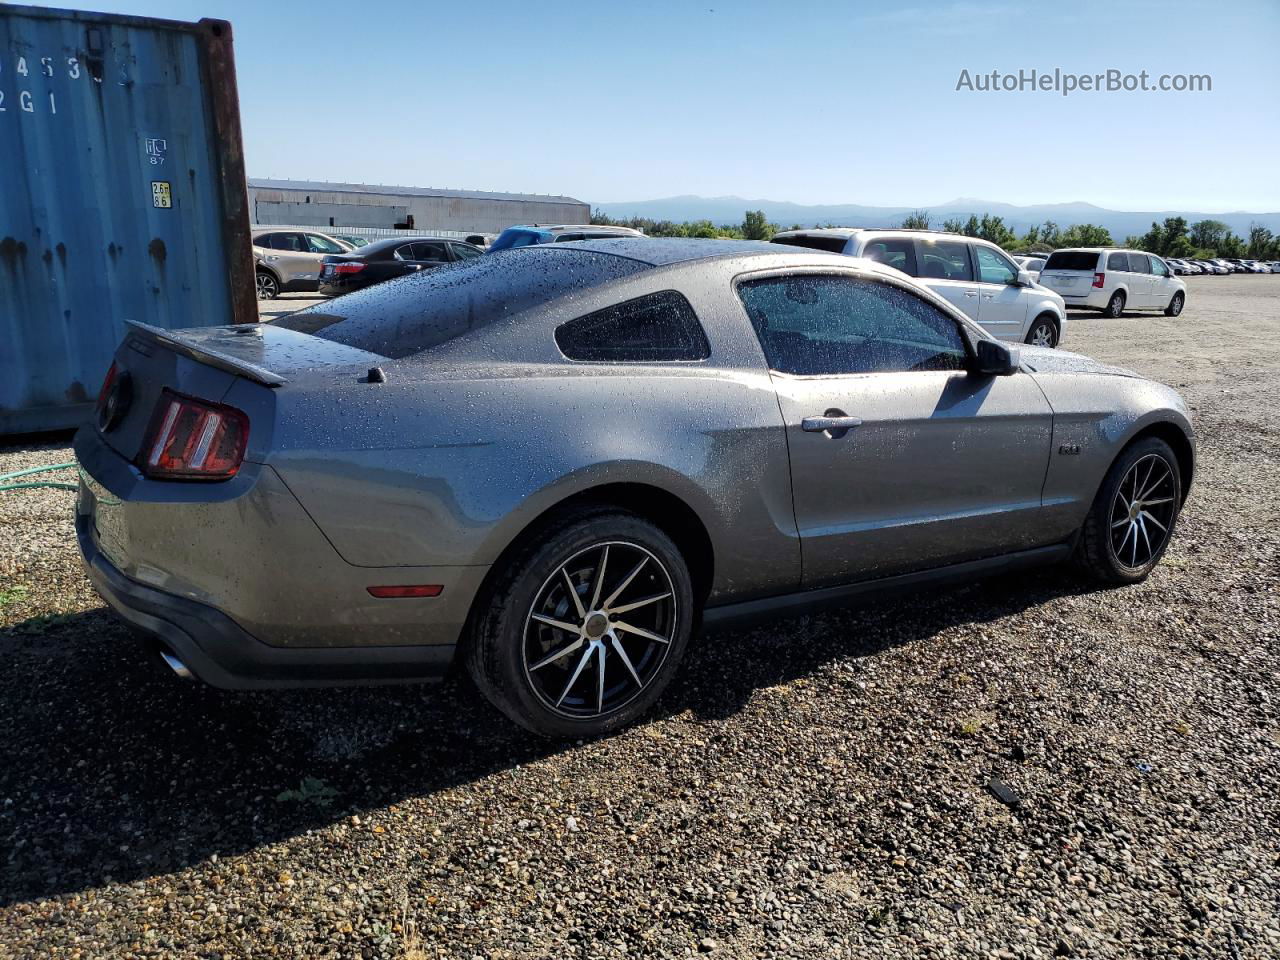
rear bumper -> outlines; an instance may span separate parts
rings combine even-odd
[[[353,647],[283,647],[264,644],[216,608],[130,580],[109,562],[95,544],[90,516],[76,513],[77,537],[88,575],[96,590],[122,620],[153,639],[184,663],[196,678],[214,686],[229,689],[260,689],[351,684],[409,682],[439,679],[451,668],[456,645],[448,644]]]

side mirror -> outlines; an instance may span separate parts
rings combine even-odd
[[[984,339],[979,339],[976,344],[976,362],[975,373],[983,375],[1008,376],[1017,372],[1020,364],[1020,351],[999,341]]]
[[[1023,269],[1018,272],[1016,279],[1012,281],[1014,285],[1021,287],[1028,287],[1034,284],[1034,278],[1030,271]]]

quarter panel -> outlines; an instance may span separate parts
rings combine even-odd
[[[519,377],[479,376],[473,379],[407,379],[404,365],[383,386],[299,395],[307,409],[291,416],[288,388],[278,393],[277,443],[270,462],[345,560],[358,566],[489,565],[537,516],[565,498],[607,483],[647,483],[678,496],[702,518],[717,552],[713,595],[750,596],[793,588],[799,583],[799,547],[791,507],[790,479],[781,414],[767,373],[717,370],[700,365],[598,367],[568,364],[524,369]]]

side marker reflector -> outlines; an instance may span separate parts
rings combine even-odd
[[[370,595],[377,598],[400,598],[433,597],[439,596],[442,592],[444,586],[437,584],[427,585],[394,585],[370,586],[366,588]]]

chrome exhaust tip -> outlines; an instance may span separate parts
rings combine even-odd
[[[189,680],[195,677],[183,661],[167,650],[161,649],[160,655],[164,661],[172,670],[178,676]]]

